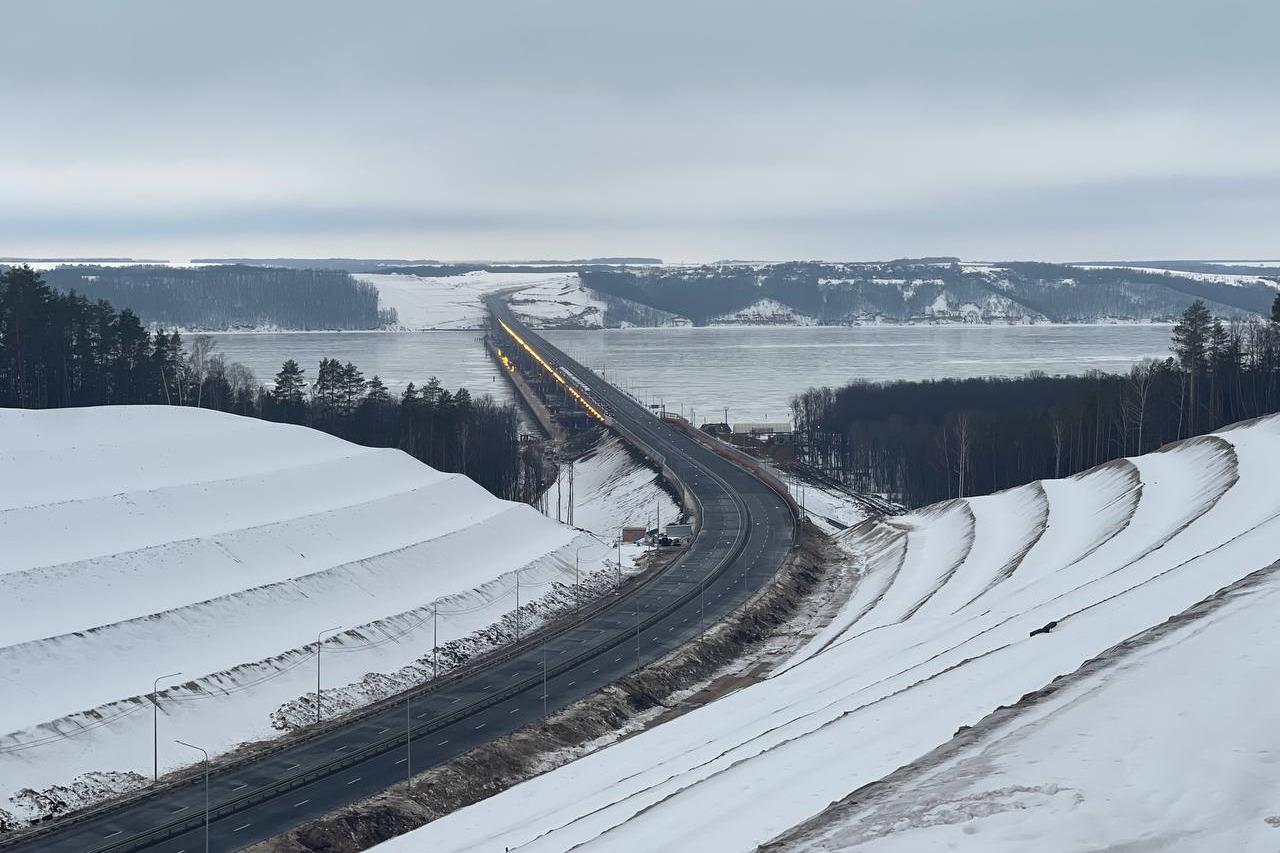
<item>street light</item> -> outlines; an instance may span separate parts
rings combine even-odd
[[[209,852],[209,757],[207,751],[201,747],[179,740],[175,740],[175,742],[186,747],[200,751],[203,755],[205,786],[205,813],[204,817],[205,853]]]
[[[159,676],[153,680],[153,690],[151,696],[153,703],[153,781],[158,781],[158,681],[175,677],[182,674],[181,671],[169,674]]]
[[[317,688],[316,692],[317,696],[316,703],[316,719],[317,725],[321,720],[321,648],[322,650],[321,637],[325,634],[340,630],[345,626],[335,626],[335,627],[324,629],[318,632],[316,644],[317,645],[316,658],[316,680]]]

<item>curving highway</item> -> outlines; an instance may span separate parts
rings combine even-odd
[[[534,722],[604,687],[696,637],[703,626],[721,619],[773,577],[794,545],[795,522],[786,500],[757,478],[656,417],[517,322],[500,303],[490,307],[552,365],[571,370],[614,421],[662,457],[696,502],[702,529],[685,553],[650,581],[623,591],[540,643],[525,642],[501,660],[413,692],[408,697],[252,761],[212,771],[209,782],[208,850],[236,851],[402,782],[410,774],[453,759],[472,748]],[[55,853],[116,853],[140,849],[160,853],[197,853],[206,849],[205,785],[200,780],[162,789],[117,807],[54,823],[38,833],[0,843],[0,850]]]

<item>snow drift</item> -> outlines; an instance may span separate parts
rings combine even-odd
[[[452,659],[506,640],[518,579],[524,607],[573,592],[575,552],[583,547],[582,573],[613,579],[612,549],[521,504],[498,500],[465,477],[433,470],[399,451],[361,447],[313,430],[186,407],[107,407],[48,411],[0,410],[0,791],[0,823],[25,820],[138,784],[151,773],[153,677],[182,672],[160,683],[160,772],[191,760],[171,742],[179,736],[219,752],[278,733],[314,715],[316,632],[343,625],[323,646],[324,712],[331,715],[430,677],[433,639],[450,646]],[[57,784],[66,787],[50,797],[36,794]]]
[[[1274,688],[1280,665],[1273,610],[1280,592],[1280,417],[1271,417],[1106,465],[1065,480],[1036,483],[987,497],[949,501],[907,515],[862,521],[839,534],[860,582],[839,616],[766,680],[382,845],[378,850],[751,850],[774,839],[778,848],[877,850],[1272,849],[1280,821],[1273,770],[1280,743]]]

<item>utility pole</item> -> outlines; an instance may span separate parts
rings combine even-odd
[[[640,625],[639,602],[639,594],[637,593],[635,601],[636,629],[636,669],[639,670],[640,666]]]
[[[412,774],[411,735],[410,721],[411,709],[410,705],[411,701],[411,697],[406,695],[406,744],[407,784],[411,784]]]
[[[326,633],[341,630],[342,626],[338,626],[331,628],[325,629],[317,633],[316,670],[317,697],[316,700],[316,719],[317,725],[321,720],[321,651],[322,647],[321,640],[321,636]]]
[[[621,556],[622,534],[621,529],[618,542],[617,573],[617,580],[615,589],[620,590],[622,580],[621,576],[622,560]]]
[[[438,677],[438,600],[433,602],[433,679]]]
[[[201,747],[179,740],[174,740],[177,743],[199,751],[203,754],[205,790],[205,808],[204,821],[205,853],[209,853],[209,757],[207,751]]]
[[[516,642],[519,642],[520,636],[520,625],[521,621],[520,606],[520,572],[518,568],[515,573],[516,575],[516,599],[515,622]]]
[[[158,781],[158,681],[175,677],[183,673],[179,672],[174,673],[160,676],[153,680],[153,690],[151,696],[153,703],[153,756],[154,772],[153,781]]]
[[[548,699],[547,688],[547,664],[546,647],[544,643],[542,651],[543,677],[543,688],[542,695],[544,720],[547,716],[547,703]]]

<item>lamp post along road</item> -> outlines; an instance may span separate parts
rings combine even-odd
[[[341,630],[343,626],[337,626],[325,629],[317,633],[316,670],[316,721],[318,724],[321,720],[321,651],[322,647],[321,638],[324,634],[336,631]]]
[[[160,680],[172,678],[182,674],[181,671],[169,674],[159,676],[153,680],[153,690],[151,696],[153,704],[153,781],[158,781],[158,684]]]
[[[179,740],[174,742],[199,751],[203,754],[204,771],[205,793],[204,832],[205,848],[205,853],[209,853],[209,756],[207,752],[204,748]]]

